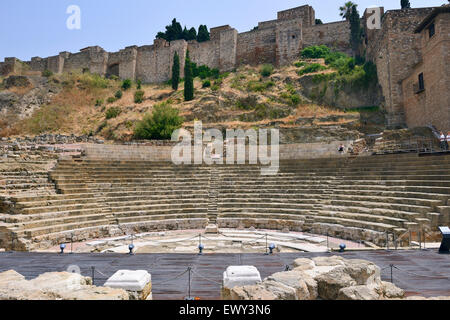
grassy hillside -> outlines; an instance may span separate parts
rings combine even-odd
[[[354,128],[358,110],[354,110],[350,114],[341,109],[322,104],[313,103],[311,97],[304,97],[300,80],[303,76],[315,76],[332,81],[343,76],[338,64],[329,65],[325,58],[312,59],[308,57],[289,66],[277,69],[269,65],[255,67],[245,66],[229,73],[217,74],[205,79],[198,77],[194,79],[195,97],[193,101],[185,102],[183,96],[183,82],[181,82],[178,91],[173,91],[170,84],[150,85],[143,85],[137,90],[138,84],[132,83],[129,89],[123,89],[123,81],[116,79],[107,79],[88,73],[75,73],[59,75],[48,75],[48,85],[57,86],[58,90],[49,103],[42,106],[29,117],[18,121],[9,120],[9,129],[0,131],[1,135],[35,135],[49,132],[53,133],[100,136],[106,139],[127,141],[132,139],[135,126],[146,114],[151,113],[155,105],[170,105],[177,109],[184,120],[183,126],[190,127],[195,120],[202,120],[205,125],[211,127],[241,127],[246,128],[275,126],[289,128],[308,125],[315,126],[345,125],[351,122]],[[9,89],[21,94],[20,89]]]

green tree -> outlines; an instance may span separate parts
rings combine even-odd
[[[146,114],[143,119],[136,124],[134,131],[134,135],[136,139],[155,139],[159,140],[164,139],[170,139],[173,132],[178,129],[182,126],[184,120],[179,114],[179,110],[172,107],[165,103],[154,106],[152,114]]]
[[[177,52],[175,52],[174,57],[173,65],[172,70],[172,77],[171,81],[173,90],[177,91],[178,89],[180,77],[180,63],[179,56]]]
[[[166,26],[166,31],[164,32],[159,32],[156,37],[156,38],[160,39],[164,39],[168,41],[179,40],[177,39],[182,39],[183,31],[181,24],[174,18],[172,21],[171,25]]]
[[[185,63],[184,73],[185,83],[184,93],[185,101],[189,101],[193,100],[194,96],[194,84],[193,79],[194,81],[193,74],[192,66],[191,64],[189,55],[189,51],[187,51]]]
[[[357,9],[357,5],[353,5],[351,13],[349,19],[350,23],[351,35],[351,42],[352,48],[355,54],[357,55],[358,51],[361,41],[361,34],[362,30],[361,26],[360,17],[359,13]]]
[[[401,9],[410,9],[411,7],[410,1],[408,0],[401,0]]]
[[[210,34],[206,25],[200,25],[199,28],[198,32],[197,39],[198,42],[202,42],[210,40]]]
[[[320,19],[315,19],[315,23],[316,25],[320,25],[323,24],[322,20]]]
[[[353,7],[357,7],[357,4],[356,4],[351,1],[349,1],[339,8],[340,12],[340,16],[348,21],[350,20],[351,12],[352,14]]]

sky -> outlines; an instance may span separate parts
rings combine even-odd
[[[108,51],[113,52],[132,45],[151,45],[158,31],[164,31],[166,26],[175,18],[184,25],[197,27],[201,24],[206,24],[208,28],[229,24],[240,32],[249,31],[261,21],[276,19],[278,11],[308,4],[314,7],[316,14],[324,23],[341,20],[338,9],[346,0],[189,0],[167,0],[163,1],[145,0],[16,0],[7,2],[3,0],[0,6],[0,62],[6,57],[16,57],[27,62],[34,56],[46,57],[56,55],[60,52],[67,51],[74,53],[85,47],[98,45]],[[362,15],[365,8],[372,6],[384,6],[386,10],[400,9],[400,0],[355,0]],[[65,12],[70,5],[78,5],[81,11],[81,29],[68,30],[66,23],[70,15]],[[447,0],[410,0],[412,7],[439,6],[447,2]]]

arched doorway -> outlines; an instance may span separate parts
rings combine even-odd
[[[109,78],[112,76],[116,76],[119,77],[119,63],[115,63],[117,64],[113,64],[107,67],[106,77]]]

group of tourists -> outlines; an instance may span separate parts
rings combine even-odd
[[[442,131],[440,134],[440,141],[441,149],[445,151],[447,151],[449,150],[450,138],[450,130],[447,135],[447,137]]]

